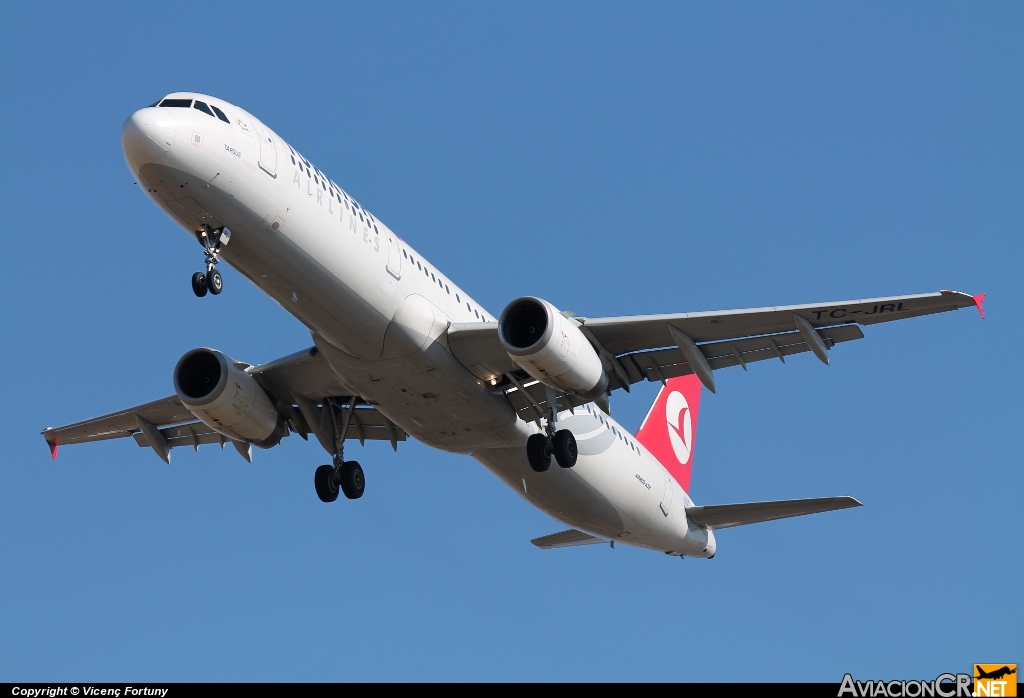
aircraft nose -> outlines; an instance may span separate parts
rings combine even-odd
[[[173,146],[176,130],[176,120],[170,109],[150,107],[136,111],[127,119],[122,128],[122,145],[127,160],[136,172],[144,165],[160,160]]]

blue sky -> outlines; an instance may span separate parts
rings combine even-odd
[[[215,4],[6,5],[0,55],[7,161],[0,172],[3,209],[4,443],[0,487],[0,680],[811,680],[929,678],[979,662],[1022,662],[1020,583],[1022,568],[1021,368],[1024,9],[1016,3],[580,4],[518,3]],[[588,316],[753,307],[954,289],[989,294],[984,322],[971,310],[865,329],[866,340],[838,347],[827,369],[810,356],[718,373],[718,394],[703,398],[691,494],[700,504],[853,494],[864,508],[724,531],[714,561],[676,559],[623,547],[538,551],[528,539],[561,530],[473,461],[412,443],[356,448],[369,480],[364,499],[325,506],[313,494],[312,470],[327,459],[319,446],[292,438],[246,465],[233,450],[175,451],[171,467],[127,440],[64,448],[54,464],[38,431],[171,394],[171,369],[185,350],[210,345],[250,363],[264,362],[311,344],[303,327],[231,269],[219,298],[194,299],[187,278],[201,266],[201,250],[135,187],[120,150],[119,127],[131,112],[176,89],[204,91],[246,108],[261,118],[496,314],[511,298],[531,293]],[[616,418],[636,430],[656,391],[644,385],[612,399]]]

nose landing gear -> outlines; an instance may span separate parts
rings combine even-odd
[[[196,233],[197,239],[204,248],[207,272],[195,272],[192,277],[192,287],[194,294],[198,297],[204,297],[208,292],[214,295],[220,294],[223,289],[223,280],[221,274],[214,267],[219,261],[219,254],[223,246],[227,245],[231,235],[229,228],[223,227],[214,230],[204,224]]]

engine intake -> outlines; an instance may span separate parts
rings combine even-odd
[[[173,373],[175,390],[182,403],[204,424],[231,439],[250,442],[264,449],[275,445],[287,434],[287,428],[278,414],[270,397],[250,374],[221,352],[204,347],[187,352],[178,362]]]
[[[552,388],[576,393],[585,399],[594,399],[607,390],[608,380],[600,358],[592,345],[579,329],[578,323],[564,316],[549,302],[533,297],[524,297],[512,301],[503,311],[499,320],[499,335],[506,351],[513,360],[535,379]]]

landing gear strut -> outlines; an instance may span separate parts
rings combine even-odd
[[[571,430],[556,430],[557,414],[557,398],[553,390],[549,389],[547,393],[548,411],[544,434],[534,434],[529,437],[527,443],[527,457],[532,469],[536,472],[545,472],[549,469],[552,454],[560,467],[571,468],[576,464],[578,455],[577,443]]]
[[[230,240],[231,232],[225,226],[214,230],[204,224],[196,233],[197,240],[203,245],[207,272],[195,272],[192,277],[192,289],[197,297],[204,297],[208,292],[214,295],[220,294],[223,288],[223,280],[221,274],[214,267],[219,261],[219,254],[222,248]]]
[[[314,485],[319,499],[324,502],[334,502],[338,497],[339,490],[349,499],[358,499],[363,495],[365,488],[365,479],[363,471],[359,463],[355,461],[345,461],[343,456],[344,444],[357,398],[353,396],[342,425],[338,426],[335,407],[330,400],[325,399],[323,409],[329,409],[335,428],[335,452],[332,465],[322,465],[317,468],[314,475]]]

